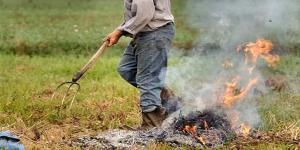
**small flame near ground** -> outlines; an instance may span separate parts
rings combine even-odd
[[[195,135],[197,130],[197,126],[193,125],[195,126],[186,125],[183,131],[190,134]]]
[[[183,130],[184,132],[189,134],[196,138],[201,144],[206,145],[205,138],[202,136],[197,134],[197,126],[195,125],[189,126],[191,125],[186,125],[184,129]],[[204,126],[205,130],[209,130],[207,129],[209,128],[207,123],[205,120],[204,122]]]
[[[197,135],[197,128],[199,128],[195,125],[190,126],[192,125],[186,125],[184,129],[182,130],[186,133],[188,133],[193,136],[197,139],[200,140],[198,141],[204,145],[206,145],[205,138],[202,136]],[[204,120],[203,123],[203,128],[204,130],[208,130],[209,128],[209,126],[206,120]]]
[[[241,131],[242,135],[246,137],[247,136],[250,134],[251,127],[250,126],[245,124],[246,123],[242,123],[240,126]]]
[[[198,139],[203,145],[206,145],[205,138],[203,136],[199,136]]]

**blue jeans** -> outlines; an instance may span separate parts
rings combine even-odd
[[[138,33],[126,48],[118,68],[118,71],[123,78],[129,83],[140,90],[140,105],[143,112],[150,112],[154,110],[158,107],[161,107],[162,105],[160,96],[161,90],[164,86],[165,82],[165,78],[167,66],[168,56],[168,52],[171,46],[174,35],[174,27],[173,23],[170,23],[154,31]]]

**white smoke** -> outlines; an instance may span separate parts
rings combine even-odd
[[[300,38],[300,8],[299,10],[300,0],[189,0],[187,6],[188,21],[195,29],[200,29],[201,34],[201,43],[218,43],[225,48],[232,48],[229,46],[234,46],[243,42],[252,41],[259,37],[267,38],[279,44],[283,45],[291,43],[300,43],[296,40]]]

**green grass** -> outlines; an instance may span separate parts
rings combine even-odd
[[[1,74],[1,104],[0,111],[7,115],[16,115],[24,120],[27,125],[32,125],[40,120],[45,120],[54,123],[60,122],[69,117],[94,117],[98,116],[110,117],[112,113],[117,116],[110,119],[102,118],[110,122],[106,124],[106,127],[115,127],[120,123],[124,123],[137,122],[136,116],[130,119],[123,118],[126,112],[132,109],[132,107],[138,107],[137,94],[136,90],[125,83],[119,76],[116,71],[118,61],[118,57],[103,58],[82,80],[82,88],[75,103],[70,112],[64,110],[62,114],[58,113],[59,109],[57,107],[61,103],[55,99],[52,102],[50,99],[54,88],[61,82],[70,80],[74,72],[75,72],[85,63],[87,59],[83,57],[69,57],[65,56],[57,57],[29,57],[25,56],[17,57],[10,55],[1,56],[0,64],[2,69]],[[8,118],[1,118],[1,123],[13,123],[15,120]],[[114,123],[114,119],[118,119],[118,123]],[[123,117],[116,117],[119,115],[123,115]]]
[[[44,54],[61,52],[74,53],[90,51],[96,48],[101,39],[108,33],[113,30],[114,26],[118,25],[122,18],[122,5],[117,1],[112,1],[104,0],[98,1],[94,0],[82,2],[80,1],[54,1],[30,0],[26,1],[18,0],[13,1],[3,0],[0,2],[2,3],[0,11],[1,26],[0,30],[1,36],[0,50],[19,54]],[[113,8],[114,12],[109,10]],[[107,14],[102,12],[108,12]]]
[[[87,75],[83,77],[81,85],[82,89],[79,93],[71,109],[60,107],[61,103],[61,97],[57,96],[51,101],[52,94],[56,86],[61,82],[70,80],[72,76],[87,60],[87,58],[81,57],[56,56],[50,57],[44,57],[38,56],[30,57],[26,56],[0,55],[0,66],[2,70],[0,74],[0,100],[0,122],[2,129],[8,129],[13,130],[20,135],[31,138],[33,133],[32,128],[37,128],[39,132],[47,132],[45,128],[50,128],[51,132],[55,129],[54,125],[65,126],[69,127],[62,132],[74,134],[73,129],[77,132],[86,132],[90,130],[99,132],[111,128],[116,128],[122,124],[135,125],[140,123],[139,114],[138,94],[135,89],[131,87],[122,80],[117,73],[116,69],[119,59],[118,57],[103,57],[97,64]],[[62,93],[64,92],[59,90],[59,94]],[[38,147],[44,145],[40,144]]]
[[[62,1],[58,0],[49,1],[39,0],[0,0],[0,52],[31,55],[38,54],[53,54],[57,53],[78,54],[85,54],[90,53],[98,47],[100,42],[105,36],[116,28],[123,20],[123,2],[118,0],[88,0],[84,1],[76,0],[66,0]],[[183,12],[184,2],[177,0],[173,0],[174,12],[176,16],[177,32],[175,39],[175,45],[180,48],[189,48],[192,46],[194,37],[196,33],[184,23],[185,14]],[[124,48],[129,39],[122,39],[117,48]]]

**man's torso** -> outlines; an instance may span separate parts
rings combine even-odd
[[[174,22],[174,18],[171,12],[171,5],[170,0],[153,0],[155,7],[155,11],[152,19],[141,31],[141,32],[150,31],[156,30],[158,28],[167,24],[167,23]],[[125,22],[129,20],[136,15],[136,8],[133,7],[132,4],[134,0],[124,0],[125,10],[124,14]],[[142,15],[146,15],[148,14],[147,10],[144,10],[143,13],[145,14],[139,14]]]

